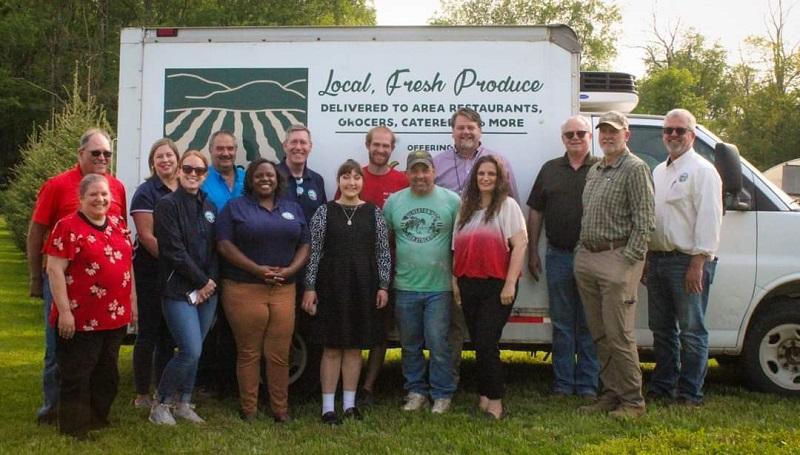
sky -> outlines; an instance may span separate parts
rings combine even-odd
[[[709,43],[718,41],[728,52],[729,63],[739,63],[744,59],[750,63],[755,58],[744,43],[745,38],[752,35],[765,35],[770,13],[770,0],[615,0],[622,13],[622,21],[619,27],[618,55],[612,69],[616,71],[629,72],[641,78],[645,71],[643,62],[644,52],[640,46],[654,39],[653,28],[653,14],[657,17],[658,29],[666,36],[667,31],[679,24],[683,31],[691,27],[703,34]],[[439,0],[374,0],[378,25],[426,25],[429,18],[435,15],[439,7]],[[784,9],[790,9],[785,30],[785,43],[796,47],[800,41],[800,0],[784,0]],[[773,5],[777,5],[777,0],[773,0]]]

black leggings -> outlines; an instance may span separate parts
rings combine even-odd
[[[458,283],[461,296],[462,308],[472,343],[475,349],[478,374],[478,388],[479,394],[492,400],[501,399],[504,395],[504,376],[498,345],[504,327],[514,304],[502,305],[500,301],[500,295],[505,280],[488,279],[458,278]]]

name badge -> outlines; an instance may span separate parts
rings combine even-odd
[[[291,221],[295,219],[295,217],[292,213],[288,212],[284,212],[280,215],[285,219]]]
[[[204,216],[206,220],[210,223],[214,223],[215,221],[215,214],[211,211],[205,211]]]

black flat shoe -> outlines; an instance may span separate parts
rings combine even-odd
[[[245,423],[249,424],[253,424],[256,423],[257,418],[257,414],[252,414],[252,415],[244,413],[243,411],[239,410],[239,416],[241,420]]]
[[[339,425],[342,423],[341,421],[335,412],[325,412],[321,417],[322,424],[323,423],[329,425]]]
[[[361,421],[364,418],[357,407],[351,407],[344,411],[344,419],[352,419]]]

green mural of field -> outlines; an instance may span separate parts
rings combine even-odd
[[[189,149],[206,149],[209,136],[215,131],[222,129],[234,132],[245,151],[238,156],[239,162],[250,161],[258,157],[279,160],[283,158],[282,143],[289,125],[307,122],[308,69],[304,68],[263,68],[227,69],[165,69],[164,135],[173,139],[181,151]]]

